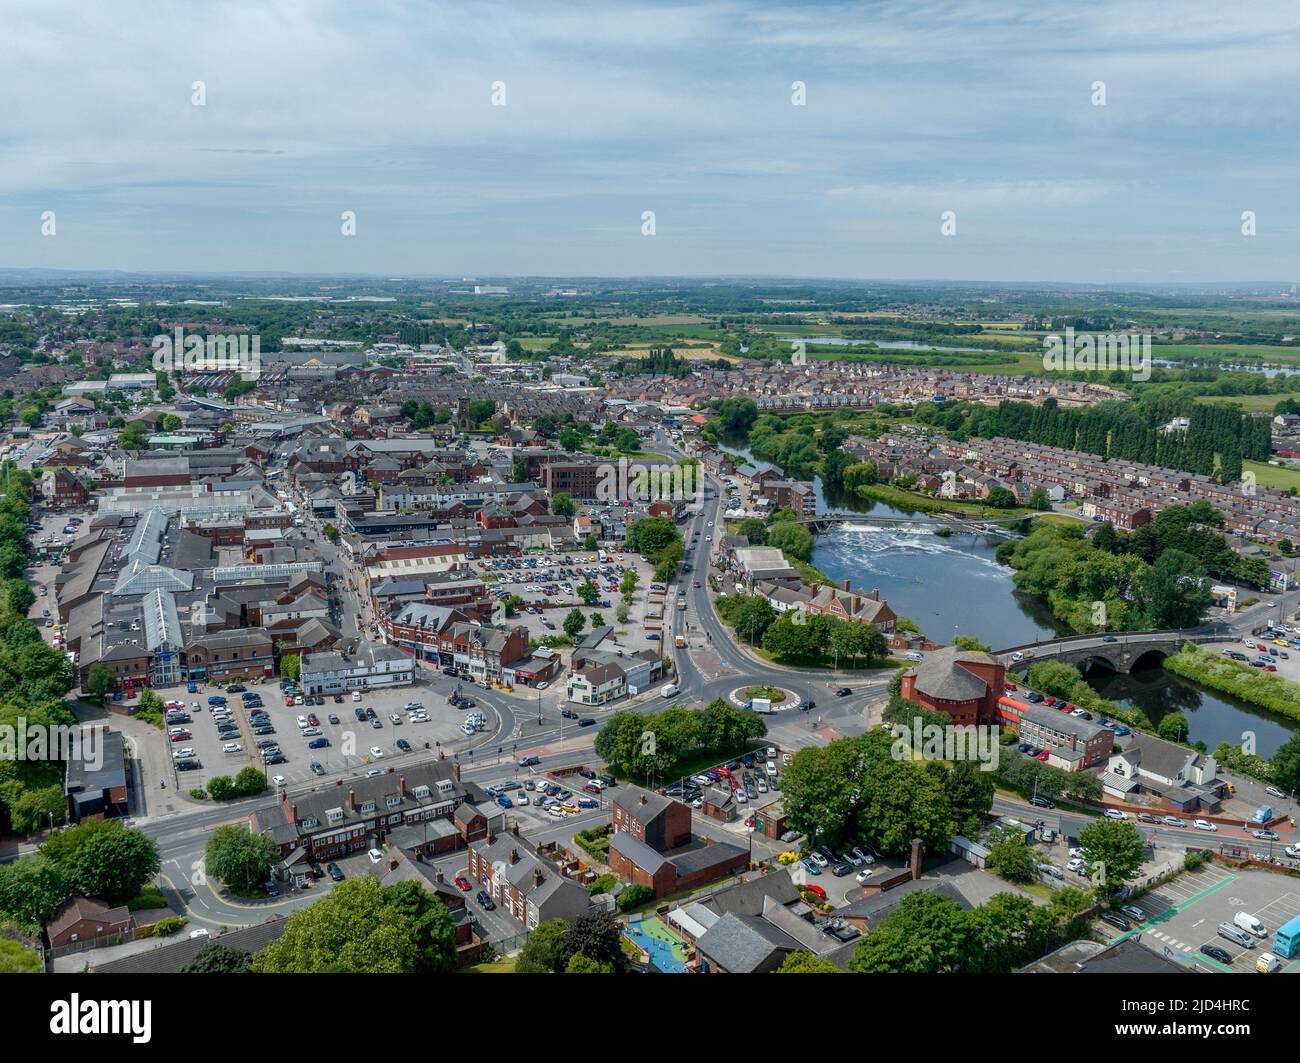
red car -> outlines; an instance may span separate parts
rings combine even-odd
[[[310,726],[319,726],[320,722],[317,716],[313,713],[309,713],[307,717]]]
[[[1046,761],[1050,754],[1048,750],[1044,749],[1045,750],[1040,751],[1036,758],[1040,761]]]
[[[1049,696],[1045,699],[1045,703],[1050,706],[1053,706],[1057,704],[1057,699],[1053,696]]]
[[[294,698],[287,696],[284,699],[284,703],[286,707],[293,707],[294,703]]]
[[[696,588],[700,588],[701,585],[699,580],[694,580],[693,583],[693,587]]]
[[[1005,687],[1006,691],[1017,691],[1017,685],[1013,683],[1007,683]]]
[[[801,888],[823,900],[827,899],[827,894],[823,888],[814,884],[806,884]]]
[[[172,742],[178,742],[190,740],[192,738],[192,734],[187,731],[171,734],[169,737]]]
[[[456,886],[463,891],[469,891],[472,889],[472,885],[470,881],[462,875],[457,875],[454,880]]]

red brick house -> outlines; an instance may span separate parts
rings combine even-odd
[[[111,907],[101,900],[75,896],[64,903],[46,925],[46,932],[51,948],[57,949],[77,945],[100,945],[113,944],[130,933],[134,926],[133,918],[126,906]]]

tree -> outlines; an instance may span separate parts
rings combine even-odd
[[[952,810],[957,829],[968,838],[977,836],[985,821],[985,817],[991,809],[995,790],[994,772],[980,770],[980,765],[970,760],[961,760],[956,762],[943,781],[943,789]]]
[[[99,663],[93,663],[88,670],[85,691],[89,697],[102,703],[115,688],[117,684],[116,678],[108,667]]]
[[[238,892],[249,893],[266,880],[279,858],[278,846],[269,834],[253,833],[245,826],[227,825],[216,828],[209,837],[205,852],[205,866],[208,874],[222,881]]]
[[[775,973],[796,973],[835,974],[840,973],[838,968],[831,962],[810,952],[802,950],[796,950],[787,955]]]
[[[655,895],[653,889],[636,883],[632,883],[624,887],[617,896],[617,906],[621,912],[627,912],[653,899]]]
[[[72,894],[74,889],[72,879],[63,868],[42,855],[23,857],[11,863],[0,865],[0,911],[8,914],[25,925],[36,928],[53,916],[58,909]]]
[[[247,952],[224,945],[217,941],[211,941],[200,949],[198,953],[180,969],[180,973],[216,974],[235,974],[248,973],[251,968],[252,956]]]
[[[739,524],[738,534],[745,537],[751,546],[761,546],[767,543],[768,528],[766,522],[758,518],[748,518]]]
[[[553,919],[541,922],[530,932],[520,952],[515,969],[517,973],[559,973],[567,962],[566,944],[568,936],[568,925],[563,919]]]
[[[794,523],[784,522],[771,525],[767,535],[767,545],[780,549],[786,557],[806,562],[810,560],[815,543],[812,533],[805,526]]]
[[[1184,742],[1188,740],[1189,734],[1189,725],[1187,719],[1181,712],[1174,711],[1165,715],[1159,722],[1157,732],[1159,737],[1171,742]]]
[[[615,608],[615,618],[618,624],[622,624],[626,623],[630,616],[630,609],[626,601],[620,600]]]
[[[383,896],[387,905],[401,914],[410,922],[417,950],[414,969],[418,973],[431,973],[449,970],[454,966],[456,958],[456,923],[445,904],[434,894],[415,881],[404,881],[384,887]]]
[[[990,490],[985,500],[990,507],[1001,509],[1012,509],[1017,505],[1016,497],[1010,490],[1004,487],[998,486]]]
[[[1034,878],[1036,871],[1036,860],[1031,846],[1026,843],[1023,833],[1015,829],[995,828],[990,833],[988,867],[1002,877],[1014,882],[1028,882]]]
[[[604,909],[594,909],[569,922],[566,943],[567,957],[580,953],[599,964],[608,965],[613,972],[622,972],[625,965],[625,957],[621,947],[621,928],[611,912]]]
[[[598,587],[589,580],[578,585],[576,589],[576,592],[581,601],[588,606],[594,605],[600,596],[600,591]]]
[[[337,545],[341,537],[339,529],[331,523],[327,522],[323,528],[323,533],[328,541],[332,544]]]
[[[1210,587],[1203,567],[1195,557],[1179,549],[1168,549],[1163,552],[1151,567],[1141,588],[1141,603],[1151,629],[1180,628],[1194,626],[1200,622],[1210,602]]]
[[[1272,780],[1275,785],[1287,791],[1300,790],[1300,734],[1295,734],[1278,748],[1272,758],[1273,772]]]
[[[579,610],[575,608],[568,613],[563,622],[563,628],[566,634],[571,638],[576,638],[584,628],[586,623],[586,617]]]
[[[630,601],[634,594],[639,582],[639,574],[633,569],[628,569],[624,574],[620,582],[620,591],[623,597]]]
[[[161,864],[155,842],[138,830],[125,828],[118,820],[90,821],[54,833],[41,851],[67,873],[76,892],[89,897],[100,897],[112,904],[121,904],[135,896],[143,885],[158,873]]]
[[[1011,972],[1043,954],[1052,942],[1057,915],[1047,906],[1039,905],[1030,897],[1008,893],[999,893],[965,915],[967,946],[965,969],[968,973],[1002,974]]]
[[[280,673],[283,678],[296,682],[300,681],[301,677],[301,659],[299,654],[289,654],[281,657],[280,664]]]
[[[1133,822],[1101,819],[1084,828],[1079,834],[1079,845],[1092,875],[1095,893],[1099,900],[1107,900],[1115,894],[1140,871],[1145,855],[1145,843]]]
[[[577,509],[576,505],[569,494],[565,492],[557,492],[551,499],[550,512],[555,515],[571,519],[576,513]]]
[[[321,900],[288,916],[282,938],[266,946],[253,957],[252,970],[257,973],[408,973],[415,970],[419,951],[412,922],[385,899],[384,890],[377,879],[368,876],[348,879],[335,885]]]
[[[963,910],[955,901],[945,896],[927,891],[917,891],[904,896],[896,909],[859,942],[849,963],[850,973],[946,973],[960,970],[966,953],[967,928]]]
[[[611,974],[615,973],[613,965],[609,963],[594,960],[581,953],[575,953],[570,958],[565,968],[565,974]]]
[[[1031,491],[1028,502],[1030,508],[1039,511],[1045,511],[1049,509],[1051,504],[1048,494],[1045,488],[1039,487]]]

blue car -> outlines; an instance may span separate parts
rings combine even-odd
[[[188,683],[187,688],[188,693],[197,693],[197,686],[195,682],[192,681]]]
[[[315,749],[324,748],[330,745],[329,739],[324,737],[320,737],[311,740],[308,744],[308,748]]]
[[[821,875],[821,870],[816,863],[807,858],[802,861],[803,866],[810,874],[817,875]]]
[[[1119,726],[1114,729],[1114,734],[1117,736],[1125,736],[1131,733],[1131,729],[1127,726]]]
[[[586,809],[597,808],[599,807],[599,803],[595,800],[590,798],[583,798],[578,801],[578,807]]]
[[[227,701],[226,697],[219,695],[214,695],[207,698],[207,703],[213,706],[222,705],[226,705]]]
[[[496,801],[499,806],[506,809],[514,808],[513,803],[509,797],[505,795],[503,795],[496,798]]]

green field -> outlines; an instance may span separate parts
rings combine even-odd
[[[1247,460],[1242,462],[1244,471],[1251,471],[1255,473],[1258,484],[1268,487],[1278,488],[1284,490],[1295,489],[1300,492],[1300,469],[1274,466],[1265,463]]]
[[[1218,402],[1238,404],[1246,413],[1261,412],[1272,412],[1277,404],[1286,399],[1300,400],[1300,392],[1287,392],[1281,393],[1254,395],[1224,396],[1201,396],[1197,398],[1197,402],[1206,403]]]

